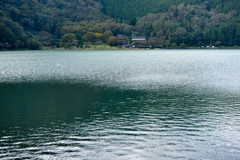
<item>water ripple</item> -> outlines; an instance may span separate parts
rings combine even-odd
[[[0,159],[117,159],[197,159],[239,159],[240,153],[240,116],[239,51],[213,50],[206,53],[200,50],[192,51],[161,50],[159,51],[89,51],[52,51],[20,52],[0,52],[0,62]]]

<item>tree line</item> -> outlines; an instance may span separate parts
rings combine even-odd
[[[162,47],[174,47],[197,46],[207,45],[224,46],[229,46],[240,45],[240,30],[239,5],[236,5],[239,0],[197,0],[193,1],[187,0],[140,0],[71,0],[2,0],[0,3],[0,49],[28,48],[29,49],[39,49],[43,47],[63,47],[68,48],[73,46],[80,47],[91,45],[97,45],[106,44],[114,46],[118,45],[131,44],[131,37],[136,36],[142,36],[147,37],[147,41],[137,42],[133,45],[141,47],[151,47],[155,48]]]

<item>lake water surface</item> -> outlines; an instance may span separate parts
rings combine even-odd
[[[30,51],[0,52],[0,159],[85,159],[89,160],[102,159],[116,160],[127,159],[131,160],[176,159],[240,159],[240,50],[142,50],[106,51]]]

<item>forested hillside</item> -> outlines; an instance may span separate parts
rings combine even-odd
[[[183,5],[183,4],[176,7],[171,7],[168,11],[164,13],[152,14],[139,18],[135,27],[137,32],[141,35],[149,37],[156,37],[160,38],[164,42],[169,42],[174,46],[182,44],[186,44],[189,46],[214,45],[220,46],[221,45],[225,45],[229,46],[236,45],[240,45],[240,26],[238,13],[236,10],[226,13],[219,13],[215,10],[208,11],[206,5]]]
[[[172,6],[176,6],[180,4],[184,4],[197,5],[204,4],[207,6],[206,10],[216,9],[220,12],[222,12],[226,13],[233,10],[240,10],[240,0],[187,0],[97,0],[95,1],[100,1],[103,5],[103,12],[110,16],[111,16],[117,19],[126,20],[132,20],[138,17],[141,17],[146,15],[149,13],[157,13],[161,12],[162,13],[168,11]]]
[[[166,0],[0,0],[0,49],[5,48],[9,49],[18,48],[39,49],[43,47],[79,47],[91,45],[99,45],[106,44],[114,46],[131,43],[131,36],[143,36],[147,37],[147,41],[139,42],[139,46],[166,47],[211,45],[223,46],[240,46],[240,18],[239,14],[240,8],[240,0]]]
[[[36,49],[45,46],[54,46],[58,47],[61,46],[66,47],[74,45],[82,45],[84,41],[98,42],[101,43],[107,41],[109,37],[115,35],[119,32],[124,32],[123,29],[128,30],[128,25],[120,24],[116,24],[114,20],[106,16],[101,12],[102,6],[100,3],[92,0],[2,0],[0,3],[0,48],[25,48]],[[131,31],[127,31],[123,34],[131,34]],[[120,26],[122,30],[120,31]]]

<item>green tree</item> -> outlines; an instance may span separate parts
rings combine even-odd
[[[180,47],[182,48],[186,48],[186,44],[184,43],[180,43]]]
[[[40,43],[35,39],[31,39],[33,40],[30,40],[29,48],[33,50],[37,50],[40,49]]]
[[[108,44],[112,46],[117,46],[118,44],[118,38],[114,36],[110,36],[108,40]]]
[[[97,39],[95,35],[95,33],[91,32],[87,32],[83,37],[84,41],[89,42],[95,43]]]
[[[103,41],[104,43],[108,43],[108,40],[110,36],[114,36],[113,35],[111,31],[105,31],[103,34]]]
[[[60,46],[67,48],[71,46],[77,45],[76,42],[76,35],[73,33],[67,33],[62,36]]]
[[[0,43],[4,45],[2,46],[12,47],[12,45],[15,41],[16,40],[16,36],[12,31],[12,30],[5,25],[6,24],[0,23]]]
[[[103,41],[103,37],[104,39],[103,34],[104,33],[95,33],[95,34],[97,41]]]

